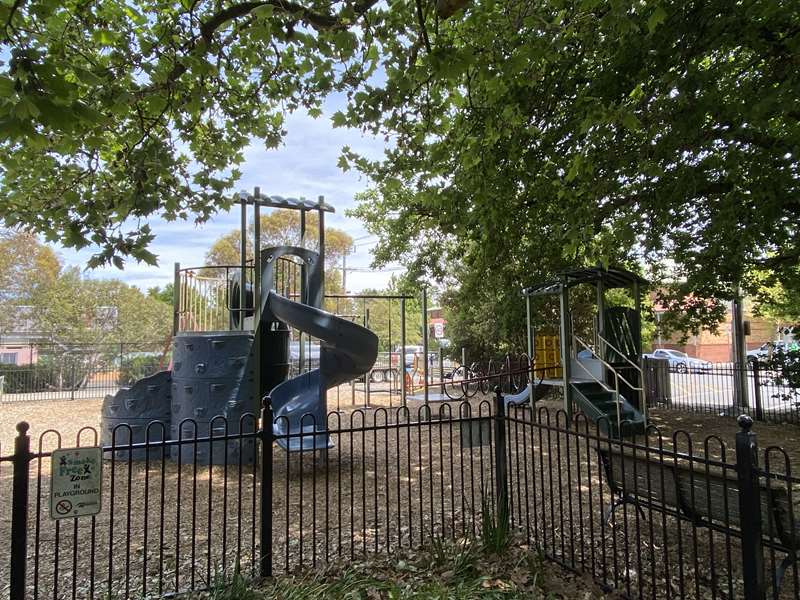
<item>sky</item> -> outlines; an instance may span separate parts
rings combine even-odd
[[[389,265],[383,272],[363,272],[371,262],[370,250],[378,239],[368,234],[359,220],[345,216],[345,211],[355,205],[354,195],[368,187],[369,181],[354,170],[344,172],[336,166],[340,150],[345,145],[371,158],[381,157],[386,143],[382,139],[364,136],[359,131],[332,127],[329,116],[344,105],[341,99],[333,98],[326,103],[324,114],[315,120],[303,112],[286,117],[286,134],[283,146],[268,151],[261,142],[252,143],[246,150],[238,189],[252,192],[254,186],[260,186],[262,194],[314,199],[321,195],[335,208],[335,214],[326,214],[326,225],[342,229],[356,239],[354,253],[347,258],[347,267],[360,270],[347,273],[347,291],[355,293],[367,287],[380,289],[386,286],[391,276],[398,273],[398,265]],[[206,252],[217,237],[241,226],[238,206],[229,211],[219,213],[206,223],[197,227],[192,221],[167,222],[156,217],[148,221],[156,238],[150,248],[158,257],[158,267],[128,261],[123,272],[111,266],[86,272],[86,276],[96,278],[118,278],[144,290],[156,286],[162,287],[172,281],[175,261],[186,267],[203,265]],[[57,248],[58,252],[66,264],[84,268],[93,251],[90,247],[77,253],[74,249]]]

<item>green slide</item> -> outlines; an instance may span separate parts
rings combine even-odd
[[[616,438],[626,437],[643,434],[646,428],[645,417],[620,394],[597,382],[577,382],[571,384],[573,391],[573,399],[581,410],[595,423],[599,422],[601,431],[606,434]],[[617,397],[619,401],[619,415],[622,427],[618,426],[617,417]]]

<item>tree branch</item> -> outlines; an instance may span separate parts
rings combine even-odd
[[[214,33],[228,22],[249,14],[258,8],[269,5],[287,14],[291,14],[318,30],[328,30],[346,28],[352,24],[337,15],[315,12],[302,5],[290,0],[263,0],[252,2],[245,2],[228,7],[215,13],[202,23],[200,27],[200,36],[207,45],[212,41]],[[188,70],[188,66],[177,62],[167,77],[166,84],[170,85]],[[362,0],[354,5],[356,17],[361,17],[379,1],[377,0]],[[197,38],[193,38],[186,46],[184,54],[191,52],[197,46]]]
[[[431,53],[431,47],[426,28],[425,23],[424,15],[421,3],[421,0],[416,0],[416,10],[422,38],[423,38],[426,49],[429,54]]]

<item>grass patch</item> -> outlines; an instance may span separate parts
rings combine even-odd
[[[583,600],[606,597],[591,582],[577,575],[565,572],[558,566],[544,562],[521,541],[506,534],[501,552],[490,551],[485,541],[466,538],[456,540],[435,538],[422,550],[407,550],[389,557],[376,557],[356,562],[335,563],[319,570],[279,577],[251,588],[242,578],[236,578],[226,586],[216,586],[203,597],[216,600],[326,600],[331,599],[354,600],[499,600],[503,599],[544,600],[559,598],[579,598]]]
[[[425,550],[394,557],[341,566],[334,565],[321,572],[280,578],[260,590],[263,598],[294,600],[347,599],[360,600],[384,599],[389,600],[487,600],[513,598],[544,600],[552,596],[539,586],[541,564],[526,553],[518,553],[515,557],[495,555],[491,558],[485,554],[481,543],[470,539],[450,540],[434,539]],[[537,572],[530,572],[533,565]]]

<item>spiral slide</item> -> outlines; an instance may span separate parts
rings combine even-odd
[[[318,308],[296,302],[270,291],[264,302],[265,309],[278,320],[315,338],[320,340],[320,368],[307,372],[278,384],[270,393],[275,420],[274,433],[279,436],[278,443],[288,451],[303,451],[324,449],[332,446],[329,435],[325,433],[327,416],[327,390],[365,374],[371,369],[377,357],[378,339],[374,333],[363,327]]]

